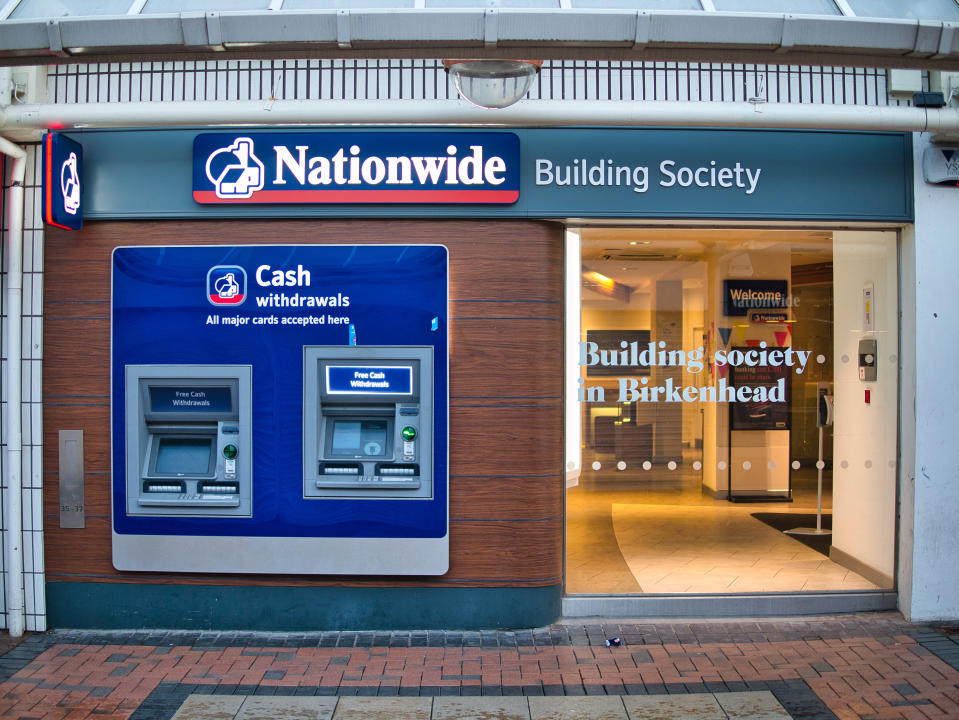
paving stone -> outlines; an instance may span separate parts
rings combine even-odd
[[[234,720],[276,720],[281,717],[285,720],[330,720],[337,705],[337,698],[319,697],[246,697]]]
[[[245,698],[234,696],[189,695],[184,701],[173,716],[172,720],[233,720]]]
[[[432,720],[529,720],[530,716],[527,698],[515,697],[488,697],[438,697],[433,700]]]
[[[371,697],[340,697],[333,715],[333,720],[430,720],[432,702],[432,698],[415,698],[397,697],[393,698]]]
[[[623,701],[630,720],[727,720],[727,716],[713,695],[709,694],[696,694],[692,695],[659,695],[631,696],[624,697]]]
[[[721,693],[714,696],[731,720],[793,720],[789,714],[770,691],[756,691],[752,692],[743,692]]]
[[[529,697],[529,704],[531,720],[629,720],[621,696],[588,696],[586,697]]]

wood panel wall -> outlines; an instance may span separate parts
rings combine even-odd
[[[48,582],[78,581],[282,585],[503,586],[532,587],[559,584],[562,580],[563,489],[563,232],[561,225],[537,221],[305,220],[89,222],[79,234],[47,228],[45,245],[44,360],[43,364],[46,570]],[[110,291],[111,251],[118,246],[204,244],[331,244],[380,242],[445,244],[450,251],[450,571],[440,578],[386,578],[168,574],[120,572],[111,567],[110,471]],[[59,528],[58,430],[84,429],[86,528]]]

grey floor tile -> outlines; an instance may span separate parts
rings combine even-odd
[[[728,717],[712,694],[693,694],[673,695],[658,695],[628,696],[623,698],[630,720],[726,720]]]
[[[620,696],[592,696],[538,697],[529,697],[530,715],[532,720],[628,720],[623,701]]]
[[[531,720],[527,698],[523,697],[505,697],[483,696],[481,697],[435,697],[433,703],[432,720]]]
[[[271,696],[247,697],[236,716],[235,720],[275,720],[280,717],[286,720],[331,720],[338,698],[332,697]]]
[[[432,702],[432,698],[426,697],[372,697],[350,696],[340,698],[333,716],[333,720],[430,720]]]
[[[233,720],[245,698],[241,696],[190,695],[184,701],[173,716],[172,720]]]
[[[752,692],[740,692],[718,693],[715,697],[731,720],[791,720],[791,716],[782,706],[771,692],[765,691],[756,691]]]

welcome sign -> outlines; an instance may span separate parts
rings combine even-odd
[[[519,139],[514,133],[387,132],[383,133],[333,132],[288,133],[246,133],[201,134],[195,137],[193,159],[193,197],[196,202],[206,204],[231,203],[458,203],[511,204],[519,199]]]

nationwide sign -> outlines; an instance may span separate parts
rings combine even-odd
[[[193,168],[193,197],[196,202],[206,204],[239,203],[350,203],[383,204],[446,203],[508,204],[519,200],[519,138],[512,132],[452,133],[448,132],[393,132],[219,133],[197,135],[194,141]]]
[[[43,174],[42,179],[43,219],[46,224],[65,229],[74,230],[82,229],[83,214],[81,186],[81,180],[83,164],[83,148],[79,143],[59,133],[47,132],[43,139]]]

